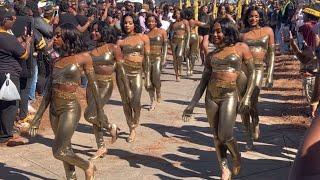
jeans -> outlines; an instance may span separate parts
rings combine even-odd
[[[20,78],[20,93],[21,99],[19,103],[19,118],[20,120],[25,119],[28,115],[28,107],[29,95],[31,87],[30,88],[31,83],[30,82],[34,79],[30,78]]]
[[[285,42],[285,39],[286,41],[289,37],[290,26],[289,25],[281,24],[280,32],[282,39],[281,37],[280,46],[280,50],[281,54],[288,54],[290,49],[290,47],[289,42]]]
[[[302,50],[304,40],[302,34],[298,32],[297,33],[297,43],[300,50]]]
[[[36,98],[36,88],[38,76],[38,67],[36,64],[33,70],[34,70],[34,72],[32,76],[30,81],[28,83],[30,84],[28,85],[30,88],[29,95],[29,99],[31,100],[35,100]]]
[[[281,42],[282,36],[281,38],[280,27],[281,26],[277,26],[275,32],[275,36],[276,44],[280,44]]]
[[[82,88],[86,88],[88,83],[88,80],[86,76],[84,75],[82,75],[81,78],[81,86]]]

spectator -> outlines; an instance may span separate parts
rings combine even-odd
[[[16,37],[8,32],[10,31],[15,21],[16,17],[3,8],[0,8],[0,71],[0,83],[2,87],[2,85],[6,79],[5,73],[10,73],[10,77],[12,81],[16,86],[18,90],[20,85],[19,81],[20,75],[22,69],[20,63],[21,60],[25,60],[28,58],[29,54],[31,40],[31,36],[25,36],[24,40],[20,43]],[[24,138],[14,133],[13,129],[14,121],[15,121],[18,109],[18,101],[8,101],[0,100],[0,141],[7,144],[9,146],[19,145],[27,143],[27,139]]]
[[[295,12],[294,5],[291,1],[292,0],[285,0],[281,3],[283,3],[283,5],[280,11],[280,16],[279,14],[281,24],[280,31],[281,37],[282,35],[282,39],[280,42],[280,50],[282,54],[288,54],[290,49],[289,46],[289,33],[291,24],[291,20]]]
[[[140,25],[142,28],[142,33],[145,33],[149,31],[145,24],[146,12],[146,10],[145,9],[141,9],[139,15],[139,19]]]

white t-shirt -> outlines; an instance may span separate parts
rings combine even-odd
[[[171,18],[173,17],[173,13],[171,12],[169,12],[168,15],[169,21],[174,22],[175,22],[175,19]]]
[[[302,10],[301,8],[298,13],[296,15],[296,21],[297,19],[296,24],[296,31],[298,31],[301,26],[304,25],[304,19],[303,21],[304,17]]]
[[[165,30],[167,30],[169,28],[170,24],[170,22],[168,21],[161,20],[161,24],[162,24],[161,28]]]

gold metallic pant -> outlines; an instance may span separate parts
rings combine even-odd
[[[240,164],[241,157],[238,148],[237,144],[233,136],[233,129],[235,125],[236,118],[237,112],[237,106],[238,98],[236,88],[223,88],[211,83],[208,87],[206,94],[205,101],[206,112],[211,129],[214,136],[214,142],[219,163],[221,166],[221,168],[227,166],[227,151],[228,149],[233,159],[235,159]]]
[[[199,58],[199,37],[197,33],[192,33],[190,37],[190,43],[189,41],[190,50],[189,55],[187,59],[187,74],[189,75],[193,75],[193,71],[196,60],[197,62]]]
[[[161,82],[160,78],[161,74],[161,55],[155,55],[151,54],[150,56],[151,66],[151,83],[152,85],[150,89],[148,90],[150,98],[152,102],[155,100],[155,94],[156,92],[157,99],[158,101],[161,97],[161,93],[160,92],[161,86]]]
[[[130,129],[132,129],[136,128],[139,124],[141,109],[141,97],[143,84],[142,79],[142,66],[138,66],[131,63],[127,65],[126,61],[124,64],[124,68],[128,79],[130,88],[132,93],[132,98],[130,99],[130,103],[124,100],[126,98],[125,95],[121,94],[124,103],[123,105],[124,113],[126,117],[127,123]],[[123,88],[125,87],[120,87]]]
[[[182,64],[184,57],[185,40],[184,36],[182,37],[173,37],[172,41],[171,42],[171,47],[173,55],[173,63],[176,77],[179,77],[182,73]]]
[[[89,122],[93,124],[93,131],[95,136],[98,149],[102,147],[105,147],[105,145],[103,137],[103,127],[98,127],[95,122],[97,122],[97,113],[96,104],[93,96],[90,89],[88,87],[86,90],[86,94],[88,105],[84,113],[84,118]],[[104,106],[107,103],[111,96],[113,89],[113,85],[112,76],[110,75],[97,75],[97,81],[99,89],[100,95],[101,100]],[[106,124],[109,124],[108,119],[109,118],[105,118],[106,122]],[[99,79],[100,76],[103,79]]]
[[[81,109],[80,105],[75,97],[75,93],[57,92],[58,93],[53,92],[52,102],[50,106],[50,120],[53,131],[55,135],[55,140],[54,138],[52,149],[54,157],[62,161],[64,165],[65,170],[67,179],[76,179],[75,170],[75,166],[85,170],[89,168],[89,161],[85,160],[78,156],[74,153],[71,147],[71,139],[77,126],[80,119],[81,113]]]
[[[241,114],[241,116],[247,135],[247,140],[252,139],[252,128],[258,126],[259,124],[259,116],[257,104],[258,104],[258,99],[260,92],[260,91],[262,84],[264,73],[263,65],[256,65],[254,81],[255,87],[251,97],[251,108],[249,111],[249,113],[245,113]],[[244,95],[246,91],[247,84],[248,82],[247,77],[243,71],[239,76],[238,81],[239,87],[238,85],[239,91],[239,95],[241,99]],[[251,127],[250,116],[252,121],[252,125]]]

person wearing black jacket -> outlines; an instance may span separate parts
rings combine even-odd
[[[27,121],[31,118],[28,116],[29,112],[28,109],[30,92],[33,88],[36,89],[33,85],[34,81],[36,83],[37,73],[37,65],[36,67],[37,62],[35,57],[33,56],[35,51],[44,48],[46,44],[42,35],[39,31],[35,29],[33,14],[30,8],[27,6],[23,7],[18,8],[17,11],[19,16],[16,16],[16,20],[12,28],[13,33],[17,38],[25,34],[25,27],[31,26],[33,33],[30,49],[30,53],[26,61],[21,63],[22,71],[20,77],[20,90],[21,100],[19,104],[19,120]]]
[[[20,75],[22,74],[22,70],[21,63],[25,62],[28,58],[30,53],[30,46],[32,41],[32,37],[28,35],[23,34],[20,43],[18,40],[12,33],[11,29],[16,19],[15,15],[4,9],[5,8],[0,8],[0,82],[1,86],[5,82],[7,73],[10,73],[10,80],[14,83],[18,90],[20,89]],[[27,140],[17,135],[14,136],[14,131],[13,129],[14,123],[18,109],[18,101],[10,101],[0,100],[0,142],[5,143],[9,146],[17,145],[26,143]]]
[[[38,31],[44,39],[41,41],[44,41],[52,38],[53,36],[53,26],[52,26],[45,21],[40,15],[40,13],[38,7],[38,1],[28,1],[26,5],[32,12],[33,19],[34,29]],[[35,94],[36,90],[36,86],[38,78],[38,64],[37,57],[32,56],[31,58],[33,62],[33,66],[32,66],[31,70],[33,73],[30,81],[28,86],[30,87],[29,95],[29,99],[31,100],[35,100],[36,99]],[[46,42],[39,42],[43,44]]]

